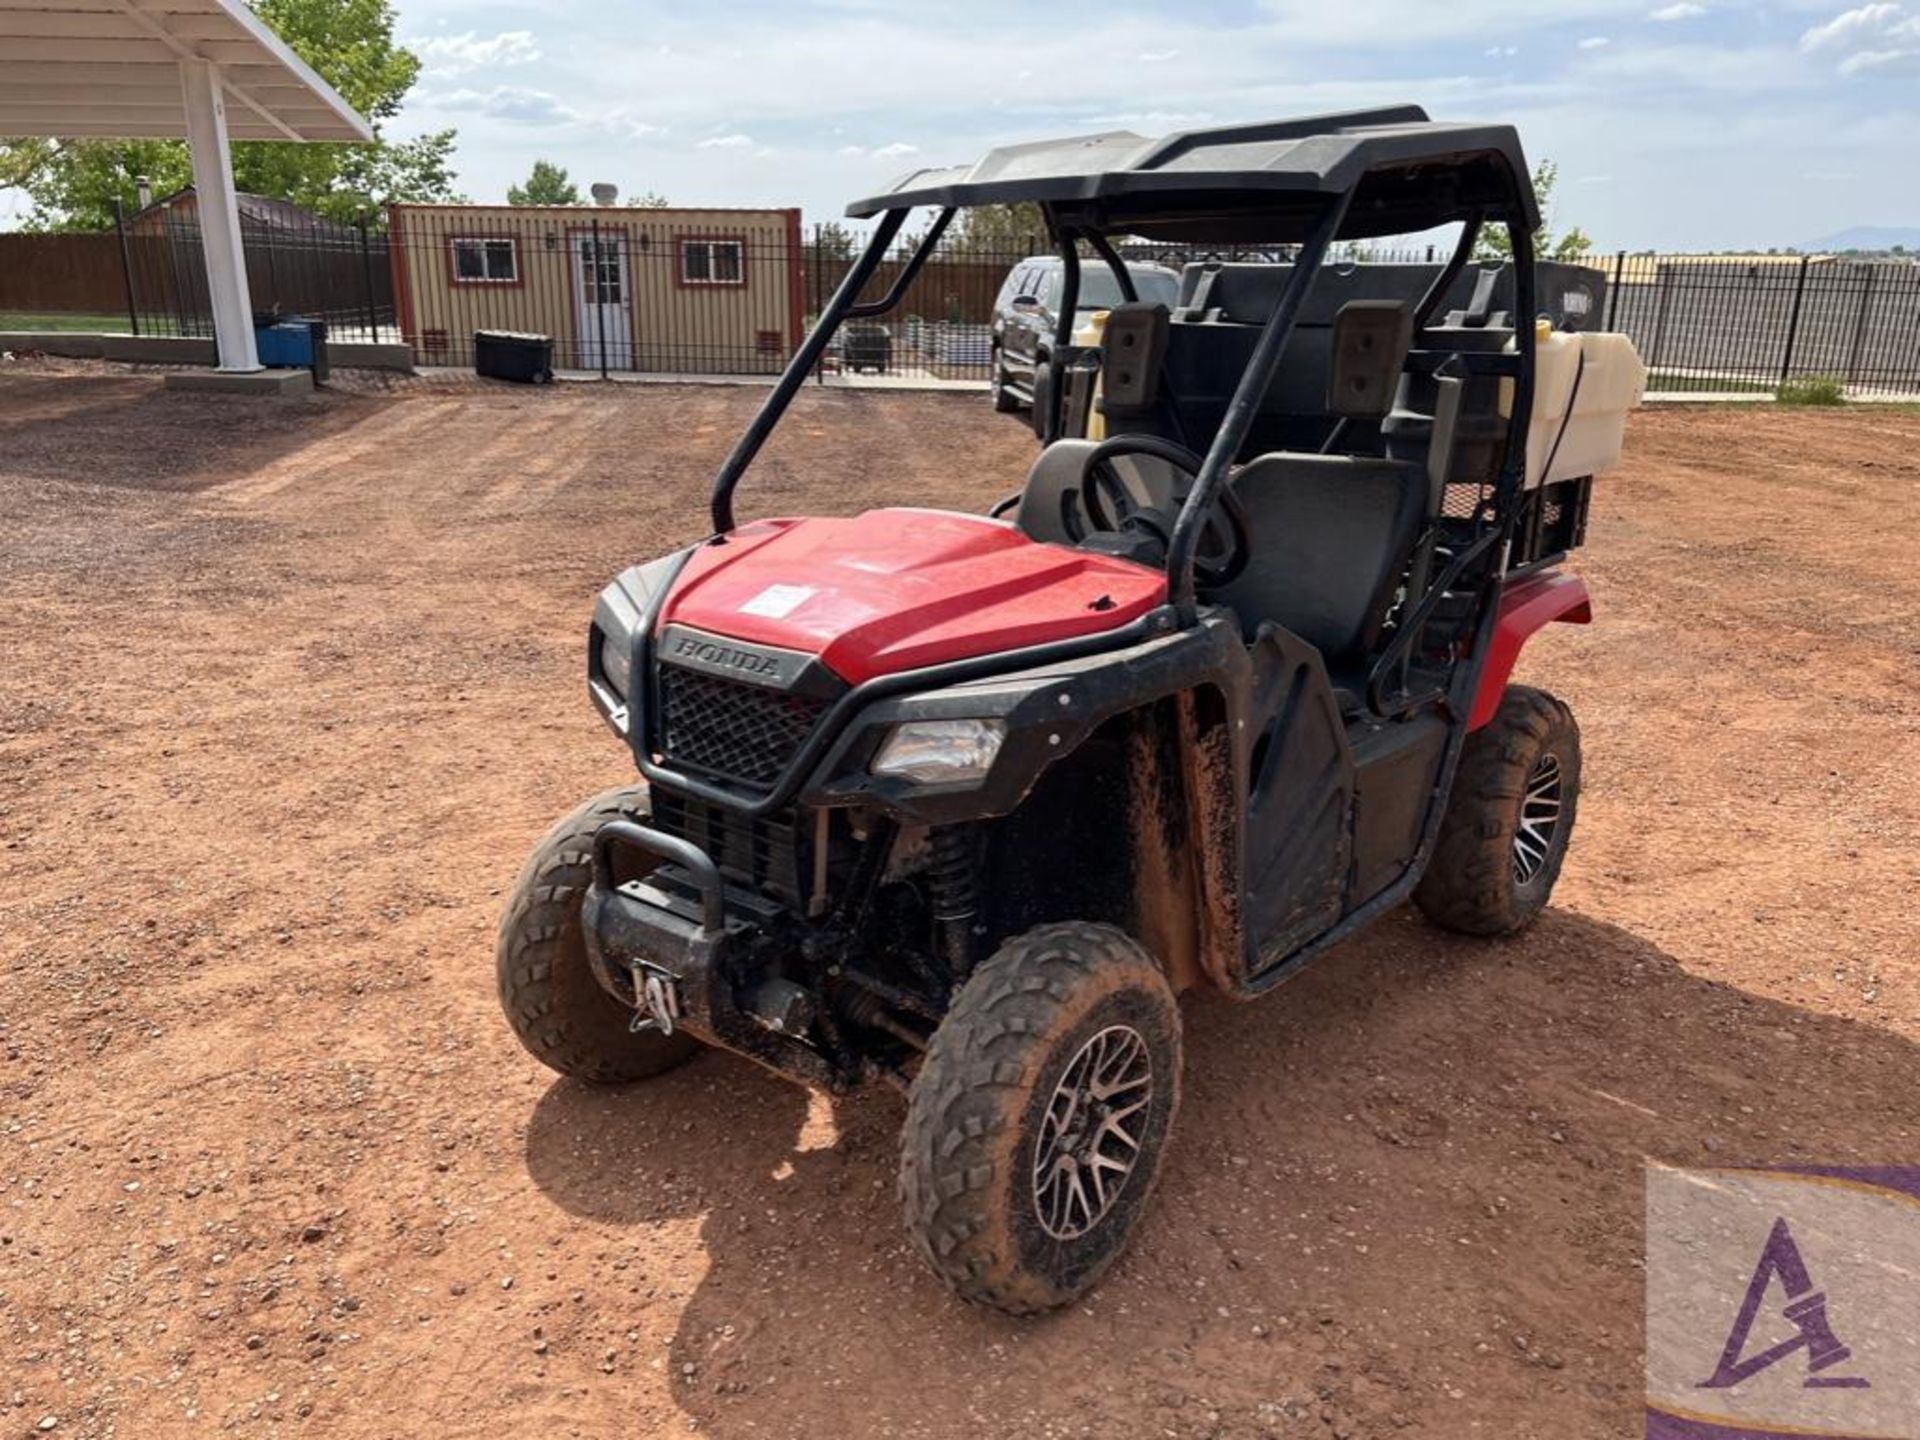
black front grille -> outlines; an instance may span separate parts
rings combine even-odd
[[[660,743],[667,760],[761,787],[772,786],[821,717],[830,702],[820,698],[736,682],[678,666],[662,665],[658,672],[661,713]]]
[[[792,807],[784,807],[770,815],[751,819],[731,809],[678,794],[661,785],[651,790],[652,824],[662,831],[695,844],[717,864],[728,883],[771,893],[792,905],[802,904],[801,887],[807,856]]]

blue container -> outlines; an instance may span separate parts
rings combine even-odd
[[[313,329],[310,323],[302,321],[283,321],[268,325],[256,326],[256,342],[258,357],[262,365],[272,367],[313,368],[315,349]]]

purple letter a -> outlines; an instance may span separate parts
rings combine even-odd
[[[1777,1218],[1751,1279],[1740,1310],[1712,1378],[1700,1383],[1699,1388],[1727,1388],[1747,1379],[1802,1347],[1808,1349],[1806,1388],[1868,1388],[1869,1381],[1859,1377],[1823,1376],[1817,1373],[1849,1358],[1850,1350],[1836,1338],[1826,1315],[1824,1292],[1817,1292],[1784,1217]],[[1740,1358],[1765,1294],[1770,1275],[1779,1275],[1788,1298],[1782,1314],[1797,1328],[1798,1335],[1744,1360]]]

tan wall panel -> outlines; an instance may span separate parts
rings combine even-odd
[[[788,211],[640,210],[614,207],[398,206],[391,217],[407,296],[402,325],[425,363],[466,363],[471,330],[488,327],[551,334],[560,369],[593,364],[596,334],[581,335],[580,276],[574,261],[577,239],[598,230],[603,242],[617,241],[626,259],[629,323],[624,341],[631,368],[647,371],[763,373],[777,370],[799,339],[798,215]],[[516,278],[510,283],[456,281],[452,241],[465,238],[513,240]],[[688,283],[685,246],[715,240],[740,244],[745,278],[741,284]],[[621,336],[609,333],[609,351],[619,357]]]

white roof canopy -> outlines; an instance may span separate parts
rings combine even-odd
[[[233,139],[355,142],[373,139],[364,120],[240,0],[0,0],[0,137],[186,138],[189,133],[181,61],[212,61],[226,98],[226,130]]]

